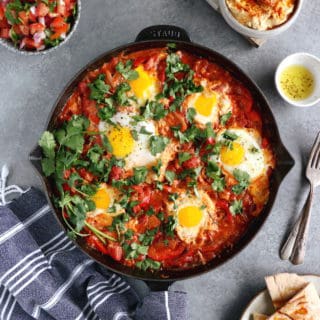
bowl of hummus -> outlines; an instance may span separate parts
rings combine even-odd
[[[233,29],[242,34],[249,37],[264,39],[272,37],[277,35],[288,29],[295,21],[301,10],[303,0],[219,0],[219,4],[220,10],[225,20]]]

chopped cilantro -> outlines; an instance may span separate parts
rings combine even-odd
[[[231,118],[232,114],[233,113],[229,112],[225,114],[220,117],[220,124],[224,126],[225,126],[229,119]]]
[[[176,176],[175,172],[173,171],[168,170],[165,172],[165,176],[170,185],[172,184]]]
[[[180,165],[191,158],[192,157],[190,153],[186,152],[182,152],[178,154],[178,158],[179,162]]]
[[[161,263],[157,261],[153,260],[149,258],[147,258],[141,261],[136,262],[136,267],[144,271],[146,271],[148,269],[157,270],[161,267]]]
[[[127,60],[125,64],[123,62],[119,62],[116,66],[116,70],[127,80],[134,80],[138,78],[139,76],[138,72],[136,70],[132,70],[132,66],[133,64],[132,60]]]
[[[234,200],[231,204],[229,208],[230,211],[232,215],[234,215],[241,214],[243,209],[243,205],[241,200]]]
[[[151,136],[149,140],[149,144],[150,150],[152,155],[156,156],[157,154],[163,152],[166,146],[169,142],[169,138],[161,136]]]
[[[233,175],[238,182],[238,184],[232,187],[232,191],[236,194],[239,194],[243,192],[248,186],[250,181],[250,177],[248,173],[239,169],[235,169],[233,172]]]

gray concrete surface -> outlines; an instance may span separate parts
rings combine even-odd
[[[39,138],[52,105],[67,81],[85,64],[100,54],[119,45],[131,42],[142,28],[155,24],[175,24],[188,30],[193,41],[214,49],[232,59],[254,79],[267,95],[278,123],[282,137],[296,161],[296,165],[282,185],[272,213],[261,231],[251,244],[239,255],[226,264],[214,271],[199,277],[175,283],[173,289],[188,291],[188,310],[190,319],[215,320],[235,320],[239,318],[245,306],[256,293],[264,287],[264,275],[283,271],[291,271],[303,273],[320,273],[320,214],[319,191],[316,194],[306,260],[304,265],[296,267],[280,260],[278,254],[279,247],[304,201],[307,193],[307,183],[303,176],[304,167],[315,136],[320,127],[320,105],[304,109],[291,107],[281,100],[274,87],[273,78],[276,65],[287,55],[295,52],[304,51],[320,56],[320,8],[317,0],[306,0],[301,15],[290,30],[276,38],[269,41],[260,49],[252,48],[246,40],[229,28],[220,16],[203,0],[83,0],[82,16],[77,30],[70,42],[54,53],[43,56],[31,57],[20,56],[0,47],[0,165],[7,163],[12,171],[9,182],[24,185],[40,186],[40,182],[28,162],[27,154]]]

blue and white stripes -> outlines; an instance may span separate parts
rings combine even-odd
[[[0,320],[31,319],[51,320],[56,319],[94,320],[103,319],[125,320],[132,319],[164,319],[168,320],[185,319],[185,301],[185,297],[183,293],[166,292],[152,293],[143,302],[125,280],[114,274],[109,272],[95,263],[79,250],[61,230],[43,196],[39,191],[32,189],[16,200],[10,203],[8,208],[0,205]],[[170,301],[176,301],[173,305]]]

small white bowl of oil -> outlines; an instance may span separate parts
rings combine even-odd
[[[299,107],[306,107],[311,106],[320,101],[320,59],[310,54],[301,52],[293,54],[285,58],[278,66],[275,75],[275,83],[278,91],[282,98],[290,104]]]

